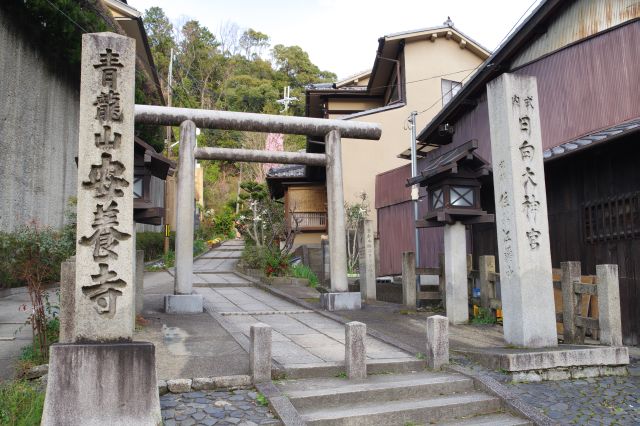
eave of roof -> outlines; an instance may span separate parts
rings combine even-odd
[[[395,61],[399,50],[406,41],[409,40],[429,37],[432,35],[440,36],[437,34],[446,35],[450,32],[450,38],[464,40],[469,50],[483,59],[489,57],[490,51],[485,48],[474,40],[463,33],[453,26],[440,26],[396,33],[384,36],[378,39],[379,44],[369,81],[367,87],[370,92],[377,87],[386,87],[386,82],[393,71],[394,67],[390,62]],[[378,76],[381,71],[386,73]],[[378,81],[385,81],[383,85]]]
[[[157,71],[150,48],[146,32],[142,18],[142,13],[120,0],[103,0],[107,7],[114,10],[124,17],[112,17],[116,21],[124,21],[129,20],[136,21],[136,29],[144,47],[145,53],[145,58],[149,66],[154,85],[158,91],[159,97],[162,104],[164,105],[165,101],[162,89]]]
[[[371,75],[372,71],[371,69],[368,70],[359,72],[335,83],[334,85],[337,89],[338,88],[342,87],[350,83],[357,83],[357,80],[361,80],[360,79],[369,77]]]
[[[145,156],[149,156],[151,160],[151,170],[153,175],[161,179],[165,180],[167,175],[173,175],[174,172],[177,166],[175,162],[166,157],[161,154],[156,152],[154,148],[143,140],[138,137],[134,137],[134,141],[136,146],[140,147],[144,150]]]
[[[556,160],[569,154],[572,154],[599,144],[621,138],[628,135],[640,132],[640,117],[636,118],[617,125],[588,134],[571,141],[549,149],[543,150],[544,162]]]
[[[485,89],[485,85],[503,71],[502,64],[511,59],[536,31],[536,27],[552,16],[558,8],[570,3],[566,0],[543,0],[537,7],[496,50],[473,75],[461,89],[440,111],[417,136],[417,140],[424,142],[437,130],[440,124],[452,119],[458,111],[462,103],[467,99],[475,96]]]

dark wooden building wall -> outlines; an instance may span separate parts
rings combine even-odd
[[[640,345],[640,201],[626,203],[621,200],[640,199],[640,168],[637,163],[640,156],[640,135],[636,134],[617,141],[604,144],[545,164],[551,251],[553,268],[559,268],[562,261],[578,260],[582,262],[582,274],[594,276],[597,264],[616,263],[619,268],[621,311],[624,343],[628,345]],[[497,246],[495,225],[475,225],[472,232],[474,264],[480,255],[495,255],[497,260]],[[585,204],[602,205],[609,219],[600,222],[601,237],[592,242],[587,240]],[[493,189],[487,186],[483,198],[483,207],[493,210]],[[627,234],[622,236],[619,231],[621,222]],[[617,203],[605,203],[611,199],[618,199]]]
[[[548,149],[640,116],[640,29],[640,21],[635,20],[619,27],[572,45],[511,72],[517,74],[537,77],[543,149]],[[491,162],[490,135],[486,92],[477,99],[477,106],[454,123],[455,131],[452,143],[428,154],[428,158],[433,158],[472,139],[478,139],[478,154]]]

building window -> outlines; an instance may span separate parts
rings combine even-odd
[[[441,84],[442,96],[443,106],[447,104],[458,92],[462,88],[462,83],[460,82],[450,80],[442,79]]]
[[[585,203],[583,211],[583,227],[586,241],[590,243],[619,239],[630,239],[640,237],[640,191],[635,193],[625,194],[601,200],[592,201]]]
[[[134,176],[133,195],[134,199],[139,199],[143,198],[144,194],[144,176]]]

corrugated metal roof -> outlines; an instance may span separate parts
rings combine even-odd
[[[580,150],[595,144],[605,142],[610,140],[616,138],[640,131],[640,117],[633,120],[622,123],[615,126],[586,135],[567,143],[548,149],[543,152],[544,158],[546,160],[561,156],[573,152]]]

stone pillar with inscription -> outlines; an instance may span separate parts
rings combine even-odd
[[[526,347],[542,347],[557,346],[554,303],[545,182],[537,85],[535,77],[511,75],[505,73],[488,84],[487,92],[489,113],[497,230],[505,340],[510,344]]]
[[[161,421],[155,369],[155,348],[151,343],[131,342],[134,325],[134,248],[133,195],[134,137],[135,40],[111,33],[83,34],[80,97],[77,210],[76,273],[74,328],[70,343],[52,345],[46,397],[42,420],[42,425],[123,424],[157,425]]]
[[[376,301],[376,275],[375,252],[373,225],[373,220],[367,219],[362,221],[359,227],[359,251],[360,291],[362,299],[366,301]]]

